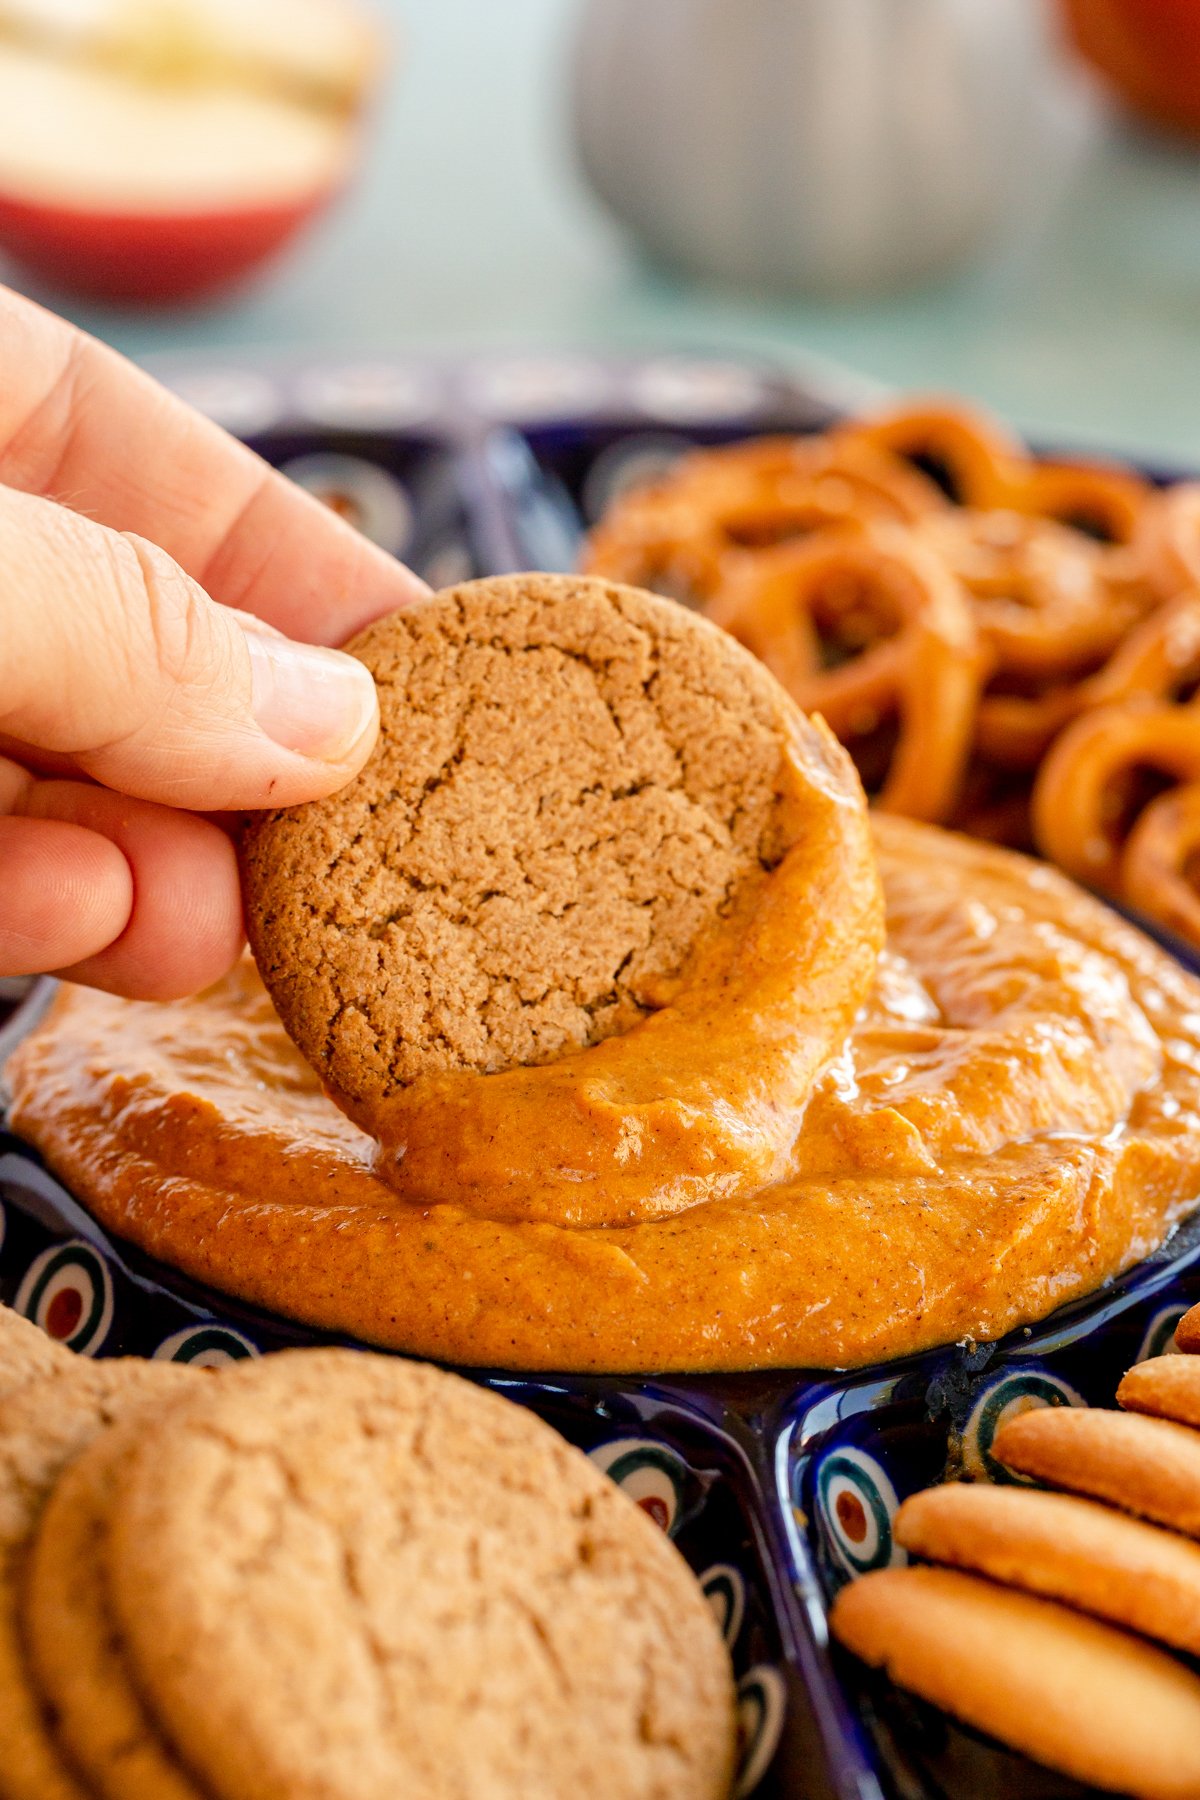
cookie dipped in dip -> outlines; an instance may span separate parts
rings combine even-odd
[[[297,1319],[424,1355],[507,1367],[621,1371],[853,1365],[969,1336],[991,1338],[1093,1288],[1158,1245],[1200,1193],[1200,985],[1154,944],[1052,871],[1006,851],[867,811],[849,759],[740,646],[678,605],[602,581],[532,575],[464,585],[372,627],[350,646],[376,674],[384,728],[361,776],[332,799],[254,820],[241,850],[251,939],[258,959],[196,999],[161,1007],[68,989],[9,1062],[14,1123],[108,1227],[199,1279]]]

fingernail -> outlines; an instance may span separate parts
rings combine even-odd
[[[244,633],[251,659],[252,679],[251,707],[256,723],[274,742],[291,751],[320,761],[337,762],[349,754],[375,721],[376,691],[370,672],[356,660],[341,653],[248,629]]]

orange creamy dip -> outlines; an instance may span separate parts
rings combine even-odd
[[[1200,985],[1158,948],[1046,867],[931,828],[880,817],[873,826],[887,905],[887,939],[872,988],[839,1053],[817,1076],[783,1169],[767,1182],[622,1223],[575,1223],[399,1193],[373,1173],[378,1146],[335,1108],[282,1030],[250,965],[195,1000],[159,1007],[70,988],[9,1062],[13,1122],[108,1227],[201,1280],[302,1320],[414,1352],[458,1361],[530,1368],[711,1370],[861,1363],[964,1337],[990,1338],[1092,1288],[1153,1249],[1200,1194]]]

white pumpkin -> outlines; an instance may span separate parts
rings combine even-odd
[[[1050,35],[1045,0],[586,0],[576,44],[574,121],[583,169],[611,210],[652,253],[695,273],[751,285],[804,290],[852,290],[911,280],[957,258],[1006,216],[1014,200],[1035,195],[1072,136],[1078,101]]]

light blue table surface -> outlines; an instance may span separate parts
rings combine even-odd
[[[1143,137],[1106,115],[1096,124],[1034,242],[1016,243],[952,280],[898,296],[847,303],[771,300],[701,289],[645,267],[593,201],[575,171],[570,146],[566,65],[575,8],[567,0],[392,0],[385,10],[399,42],[395,69],[377,115],[368,166],[341,208],[250,291],[220,305],[173,315],[118,312],[52,302],[134,357],[274,350],[345,354],[500,347],[683,348],[832,359],[887,384],[960,389],[1043,434],[1200,464],[1200,155]]]

